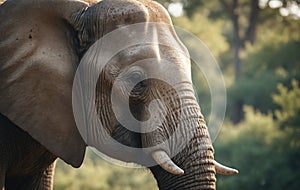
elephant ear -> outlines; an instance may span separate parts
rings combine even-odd
[[[85,151],[85,144],[80,135],[76,127],[72,110],[72,84],[77,65],[79,61],[76,51],[76,35],[72,25],[72,20],[76,15],[80,15],[86,8],[87,4],[79,1],[63,0],[8,0],[0,6],[0,112],[10,119],[14,123],[25,131],[44,146],[51,152],[61,158],[68,163],[75,167],[79,167],[82,163]]]

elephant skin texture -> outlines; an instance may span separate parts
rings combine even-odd
[[[0,7],[0,172],[0,189],[52,189],[55,160],[60,158],[74,167],[78,167],[82,164],[87,142],[82,137],[76,125],[72,104],[72,90],[75,74],[80,64],[88,64],[98,57],[98,52],[86,53],[98,40],[107,34],[123,26],[141,23],[160,23],[172,26],[170,17],[165,9],[155,1],[145,0],[105,0],[98,2],[94,1],[60,0],[7,0]],[[161,41],[174,43],[178,49],[170,46],[147,44],[134,45],[124,49],[111,58],[96,82],[95,102],[97,117],[101,121],[106,132],[118,142],[124,145],[145,150],[137,155],[158,163],[150,166],[137,159],[133,152],[127,152],[128,158],[122,158],[109,149],[105,153],[114,158],[146,165],[156,178],[159,189],[163,190],[170,189],[215,189],[216,171],[232,173],[237,172],[218,165],[214,160],[214,152],[207,128],[194,94],[191,78],[191,69],[188,52],[177,36],[173,27],[159,33]],[[157,105],[165,108],[159,109],[154,113],[165,116],[160,125],[150,132],[132,131],[124,127],[117,118],[124,116],[124,108],[128,103],[124,95],[133,81],[137,81],[129,95],[129,105],[132,115],[139,121],[145,121],[152,116],[151,106]],[[142,79],[151,74],[160,73],[170,79],[176,74],[176,89],[163,81],[154,78]],[[118,109],[112,110],[111,95],[114,83],[118,84],[116,93]],[[137,66],[136,62],[145,59],[154,60]],[[172,64],[171,68],[159,60],[167,60]],[[104,139],[94,138],[105,144]],[[178,152],[177,147],[183,147]],[[157,104],[152,103],[159,99]],[[149,28],[145,27],[144,32]]]

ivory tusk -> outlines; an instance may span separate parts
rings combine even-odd
[[[183,170],[174,163],[170,158],[165,151],[159,150],[152,152],[152,156],[153,158],[163,169],[172,174],[179,175],[180,175],[184,174],[184,170]]]
[[[217,174],[231,175],[239,173],[238,170],[231,168],[228,167],[221,164],[214,160],[215,169]]]

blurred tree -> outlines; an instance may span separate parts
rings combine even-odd
[[[248,44],[253,45],[256,41],[258,28],[262,26],[266,23],[273,27],[279,24],[282,28],[282,23],[291,30],[295,24],[294,23],[298,24],[300,23],[294,20],[300,18],[300,10],[299,5],[300,1],[296,0],[250,0],[252,1],[244,0],[216,0],[212,1],[194,0],[158,0],[166,6],[171,3],[177,2],[181,2],[186,13],[190,19],[196,12],[203,12],[211,19],[221,19],[225,20],[231,24],[232,28],[224,33],[233,51],[232,61],[234,62],[234,71],[235,81],[238,82],[242,74],[242,63],[247,57],[246,47]],[[231,118],[234,123],[238,123],[243,117],[242,106],[246,103],[241,99],[237,98],[232,102],[231,111]],[[224,58],[231,62],[231,58],[226,55]],[[290,15],[292,17],[282,17]]]
[[[241,74],[241,63],[242,65],[241,56],[241,51],[243,51],[245,47],[246,42],[254,43],[258,18],[259,10],[258,4],[258,0],[254,0],[250,1],[250,6],[249,5],[249,0],[242,3],[238,0],[227,1],[225,0],[219,0],[225,9],[232,23],[233,29],[233,41],[232,46],[234,53],[234,62],[235,80],[237,81]],[[243,115],[242,109],[243,103],[241,100],[237,99],[233,102],[232,115],[232,121],[235,123],[239,122],[242,119]],[[242,26],[241,20],[243,19],[246,20],[248,26],[246,26],[245,22]],[[249,12],[247,17],[245,12]],[[250,8],[250,10],[244,10]]]
[[[272,97],[275,103],[279,105],[280,109],[275,110],[274,114],[276,119],[279,123],[279,127],[283,130],[287,131],[288,134],[289,132],[290,146],[295,146],[299,148],[300,148],[300,117],[299,119],[300,113],[300,93],[299,82],[296,80],[292,80],[291,84],[292,86],[291,90],[290,90],[282,84],[278,84],[278,86],[279,94],[273,94]]]
[[[192,0],[188,1],[184,0],[178,1],[180,0],[168,0],[164,1],[162,0],[159,2],[166,2],[163,4],[167,5],[171,2],[180,2],[182,3],[188,17],[192,17],[196,12],[202,9],[203,11],[203,5],[207,8],[213,8],[209,10],[206,9],[208,16],[212,18],[216,18],[216,15],[221,16],[221,13],[223,18],[228,18],[231,20],[233,27],[233,43],[231,44],[234,49],[235,75],[237,80],[241,73],[240,70],[241,60],[240,55],[240,51],[245,47],[245,43],[248,41],[253,44],[255,40],[255,34],[258,18],[259,9],[258,4],[258,0],[247,1],[245,0],[224,0],[205,2],[201,0]],[[215,7],[223,7],[221,9]]]
[[[240,174],[229,178],[221,176],[218,177],[218,187],[221,189],[241,189],[250,190],[254,189],[261,190],[279,190],[284,189],[297,190],[300,185],[299,176],[300,178],[300,164],[299,160],[300,156],[300,122],[299,118],[300,102],[300,89],[297,81],[293,80],[291,90],[281,84],[278,86],[279,92],[273,95],[273,101],[280,106],[274,113],[263,114],[249,106],[245,106],[245,119],[238,125],[241,127],[230,127],[230,123],[225,125],[222,130],[220,137],[214,145],[216,150],[216,160],[226,160],[236,167],[240,170]]]
[[[271,94],[277,92],[276,86],[278,82],[282,83],[290,88],[290,83],[293,78],[300,80],[300,73],[298,72],[300,69],[300,56],[299,52],[300,48],[300,39],[288,39],[286,43],[286,36],[278,37],[273,39],[272,34],[262,39],[266,42],[248,49],[248,56],[245,62],[243,74],[237,82],[228,89],[229,96],[228,105],[228,109],[232,110],[232,102],[237,99],[241,100],[245,104],[251,105],[256,109],[260,110],[261,112],[266,113],[270,110],[276,110],[279,106],[272,101]],[[265,29],[265,33],[272,33],[272,29]]]

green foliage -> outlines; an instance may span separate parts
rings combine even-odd
[[[300,56],[299,52],[300,48],[300,40],[290,40],[286,42],[280,38],[275,41],[271,35],[268,42],[265,38],[263,44],[259,44],[254,47],[248,47],[248,55],[246,60],[245,58],[243,73],[239,80],[230,87],[228,91],[229,102],[228,107],[229,115],[233,101],[240,100],[245,104],[250,105],[266,114],[270,110],[274,110],[279,107],[272,102],[271,94],[277,92],[277,83],[281,83],[288,85],[293,78],[300,79],[300,73],[298,72],[300,69]]]
[[[137,189],[153,190],[157,189],[156,182],[151,173],[146,169],[129,168],[123,166],[119,166],[115,165],[95,156],[95,154],[90,151],[88,151],[83,164],[79,169],[75,169],[67,165],[63,162],[60,159],[57,164],[55,176],[55,182],[54,189],[57,190],[118,190],[139,190]]]
[[[279,94],[273,94],[273,99],[275,103],[279,105],[281,109],[276,110],[274,111],[274,115],[278,121],[280,128],[285,131],[288,135],[290,140],[289,145],[296,148],[300,148],[300,117],[299,119],[300,113],[300,93],[299,82],[295,80],[292,80],[291,85],[292,85],[292,89],[290,90],[286,87],[281,84],[278,84],[278,86]]]
[[[285,124],[293,125],[297,124],[295,123],[300,123],[300,121],[297,120],[299,115],[300,115],[300,90],[298,81],[294,80],[292,80],[292,90],[289,91],[287,87],[283,86],[283,84],[278,84],[278,86],[279,94],[275,94],[272,96],[275,103],[279,105],[281,108],[281,110],[277,110],[275,111],[275,115],[279,122],[286,125],[283,126],[289,127]],[[290,120],[297,119],[294,121],[290,122],[292,121]],[[287,122],[288,120],[288,123],[284,123]],[[295,101],[290,101],[293,100]]]
[[[276,76],[283,78],[288,76],[286,75],[295,75],[299,73],[296,71],[300,69],[300,56],[299,52],[300,46],[300,39],[298,40],[290,40],[287,42],[279,41],[275,42],[273,41],[267,42],[261,46],[257,46],[249,50],[249,54],[247,60],[245,60],[245,69],[244,73],[249,77],[258,77],[262,75],[264,71],[272,71]]]
[[[251,105],[255,108],[265,113],[269,110],[272,109],[272,110],[276,108],[277,106],[273,104],[271,97],[271,93],[276,92],[276,85],[279,80],[273,73],[266,71],[260,76],[258,77],[246,77],[244,76],[239,79],[236,83],[229,88],[228,93],[228,114],[230,114],[232,109],[233,104],[236,100],[240,100],[244,103],[242,104]]]
[[[221,132],[220,137],[215,144],[216,156],[217,160],[227,160],[232,165],[238,168],[241,173],[232,177],[218,176],[218,185],[220,189],[241,189],[250,190],[254,189],[261,190],[269,189],[276,190],[287,189],[295,190],[299,188],[300,184],[299,180],[300,174],[300,147],[299,130],[300,122],[298,118],[300,114],[296,114],[300,109],[299,102],[300,100],[298,83],[294,80],[292,83],[293,88],[290,90],[282,85],[278,85],[279,93],[273,95],[273,100],[281,107],[273,113],[263,114],[249,106],[245,106],[245,119],[233,128],[229,122],[224,126]],[[293,121],[291,125],[290,121]]]
[[[195,35],[196,37],[204,42],[216,57],[219,57],[220,54],[224,52],[229,50],[229,45],[226,40],[222,33],[222,29],[224,28],[224,24],[221,20],[217,21],[213,21],[209,20],[205,14],[200,12],[196,14],[194,14],[192,18],[189,18],[185,16],[173,18],[173,23],[174,25],[184,29],[189,32]],[[186,41],[186,43],[192,43],[194,42]],[[189,44],[186,45],[189,46]]]

